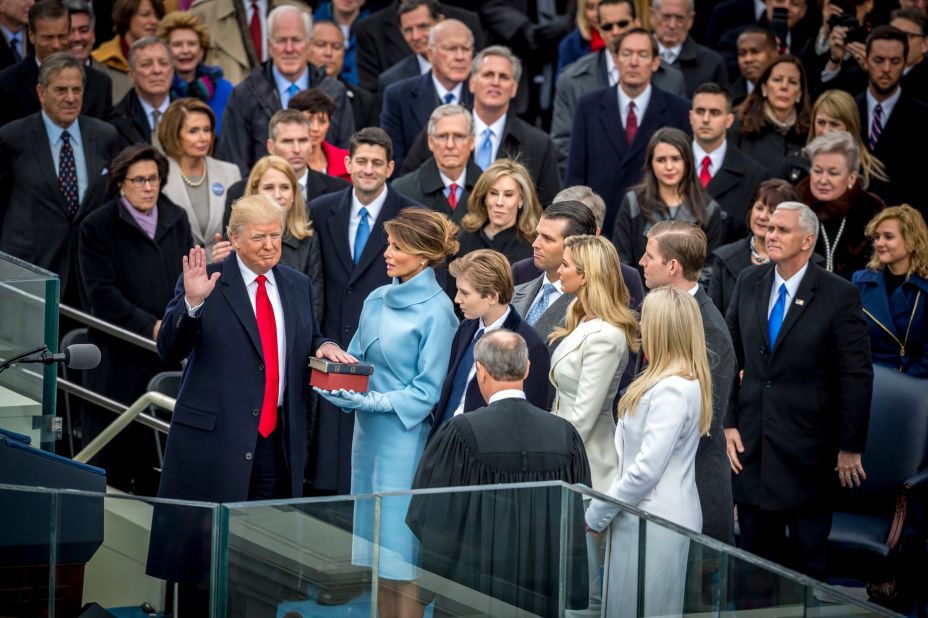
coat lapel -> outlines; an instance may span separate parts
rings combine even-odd
[[[553,372],[556,365],[572,352],[580,347],[585,340],[586,336],[601,329],[602,321],[595,321],[593,322],[581,322],[574,331],[574,332],[559,341],[559,343],[552,353],[550,375],[553,376]]]
[[[294,342],[298,310],[296,303],[297,294],[293,282],[282,270],[279,266],[275,266],[274,273],[275,280],[277,284],[284,315],[284,320],[286,349],[290,354],[294,349]]]
[[[643,117],[640,122],[639,128],[631,145],[626,153],[626,157],[633,157],[640,150],[645,148],[650,138],[654,133],[662,124],[666,109],[666,103],[662,91],[658,88],[652,85],[651,90],[651,97]]]
[[[605,92],[605,95],[601,101],[599,121],[603,132],[612,144],[618,154],[620,160],[624,160],[626,153],[629,149],[626,142],[624,130],[621,122],[618,101],[618,92],[616,88],[611,88]]]
[[[396,192],[386,187],[387,197],[381,210],[371,229],[371,233],[361,255],[360,259],[352,274],[352,281],[371,266],[373,262],[377,260],[386,249],[386,234],[384,228],[384,222],[394,218],[400,210],[400,201]]]
[[[771,290],[774,279],[774,267],[772,266],[767,269],[767,273],[756,282],[753,296],[755,305],[756,314],[759,330],[762,334],[762,338],[768,349],[770,345],[768,331],[768,318],[767,309],[769,305]]]
[[[341,260],[346,271],[350,273],[355,267],[350,251],[349,236],[349,222],[351,214],[352,198],[352,188],[344,190],[342,198],[338,203],[334,205],[328,220],[330,228],[332,241],[336,252]]]
[[[61,207],[63,212],[67,213],[67,207],[58,182],[58,174],[52,154],[52,148],[40,113],[32,116],[32,124],[31,131],[33,136],[32,145],[42,177],[46,180],[49,190]]]
[[[217,169],[216,160],[211,157],[206,157],[206,167],[209,186],[208,190],[209,200],[209,213],[207,229],[212,230],[219,229],[221,234],[225,235],[225,230],[222,230],[222,222],[225,210],[225,203],[226,191],[231,183],[224,173]],[[218,183],[223,189],[222,194],[217,194],[214,188]],[[213,239],[205,239],[209,241]]]
[[[777,337],[778,342],[782,342],[784,338],[789,336],[789,333],[806,309],[811,303],[821,275],[820,269],[814,264],[810,262],[807,270],[798,288],[794,297],[787,308],[783,323]],[[776,346],[772,351],[773,355],[782,346]]]
[[[733,144],[729,144],[721,168],[715,176],[713,176],[707,188],[710,193],[716,200],[720,196],[737,187],[743,175],[740,163],[734,155]],[[697,161],[697,165],[702,164]]]
[[[222,292],[224,297],[244,328],[255,350],[259,356],[263,357],[263,353],[256,318],[250,302],[243,278],[234,253],[222,263],[222,275],[219,282],[225,285]]]

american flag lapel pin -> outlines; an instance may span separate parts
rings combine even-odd
[[[795,304],[799,306],[803,306],[804,304],[804,299],[796,299],[795,302]]]

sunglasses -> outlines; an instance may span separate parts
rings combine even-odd
[[[623,29],[627,27],[632,23],[631,20],[618,20],[620,21],[599,24],[600,30],[607,31],[611,31],[616,28]]]

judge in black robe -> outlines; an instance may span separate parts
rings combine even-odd
[[[406,522],[421,542],[421,569],[426,572],[480,592],[493,599],[542,616],[558,616],[562,505],[563,493],[571,491],[559,484],[511,489],[446,492],[413,496]],[[455,417],[440,428],[424,452],[413,483],[413,489],[557,481],[590,485],[590,469],[582,441],[570,423],[526,402],[521,383],[528,371],[527,349],[520,335],[501,329],[482,337],[474,347],[478,384],[489,406]],[[585,608],[588,601],[586,554],[581,493],[569,492],[567,522],[567,608]],[[525,370],[518,381],[494,378],[481,360],[490,345],[504,345],[508,341],[519,341]],[[435,616],[454,615],[463,608],[440,589],[428,590],[437,594]]]

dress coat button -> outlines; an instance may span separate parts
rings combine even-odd
[[[256,408],[252,410],[252,412],[253,416],[257,416],[256,417],[260,415],[260,410]]]
[[[253,454],[250,452],[246,452],[245,455],[245,460],[247,461],[251,461],[253,458]]]
[[[771,389],[772,387],[772,383],[771,381],[767,381],[764,383],[764,387],[767,389]]]
[[[261,373],[262,372],[265,370],[265,366],[263,364],[259,364],[258,369]]]

